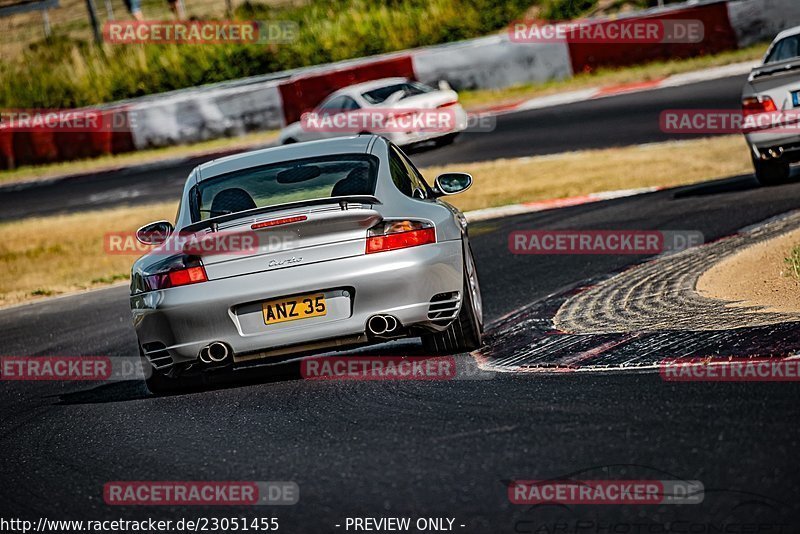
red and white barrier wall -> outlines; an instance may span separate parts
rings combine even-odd
[[[133,151],[137,149],[132,137],[132,129],[128,122],[128,110],[126,106],[118,105],[92,111],[93,116],[101,123],[109,126],[90,131],[75,131],[68,128],[29,128],[20,130],[0,125],[0,169],[11,169],[21,166],[89,158],[105,154],[115,154]]]
[[[703,54],[711,54],[734,49],[738,46],[735,32],[728,17],[727,2],[717,2],[687,7],[652,10],[614,20],[597,21],[598,26],[606,26],[620,20],[637,20],[646,21],[651,19],[680,21],[684,20],[701,21],[703,26],[703,38],[701,42],[695,43],[643,42],[632,45],[628,43],[601,43],[575,42],[569,44],[570,60],[575,72],[591,71],[601,67],[611,67],[622,66],[662,59],[675,58],[686,58]]]
[[[76,133],[10,132],[0,129],[0,168],[70,159],[233,136],[256,130],[275,129],[299,119],[302,113],[312,108],[331,92],[353,83],[391,76],[403,76],[430,83],[446,80],[455,90],[499,88],[525,83],[564,78],[600,67],[629,65],[651,60],[693,56],[733,49],[773,38],[779,31],[800,24],[800,0],[715,0],[706,2],[681,4],[624,15],[625,21],[651,19],[702,20],[705,32],[701,43],[598,44],[554,42],[526,43],[512,42],[507,32],[492,36],[337,63],[154,95],[107,107],[108,113],[123,114],[130,125],[129,131],[92,133],[76,140]],[[595,24],[609,24],[609,19],[597,19]]]

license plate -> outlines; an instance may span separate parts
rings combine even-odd
[[[796,107],[800,106],[800,91],[793,91],[791,94],[792,98],[793,106]]]
[[[324,294],[319,294],[305,295],[268,301],[262,304],[262,308],[264,321],[267,325],[313,317],[322,316],[326,315],[327,309]]]

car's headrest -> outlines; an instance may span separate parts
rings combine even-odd
[[[335,184],[331,193],[332,197],[340,196],[359,195],[373,195],[373,192],[370,187],[369,178],[369,173],[368,168],[361,166],[350,171],[346,177]]]
[[[215,195],[210,208],[210,216],[212,217],[249,210],[257,207],[252,197],[244,190],[240,188],[230,188],[221,191]]]

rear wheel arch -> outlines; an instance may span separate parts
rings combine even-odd
[[[453,321],[448,328],[441,332],[426,334],[421,337],[425,349],[440,354],[449,354],[472,351],[481,347],[483,335],[483,325],[482,302],[475,264],[468,241],[465,237],[462,241],[463,247],[463,265],[462,304],[458,315]],[[469,279],[474,275],[474,280]],[[472,284],[473,280],[476,285]]]

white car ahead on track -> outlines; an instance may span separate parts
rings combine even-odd
[[[404,78],[386,78],[352,85],[334,92],[312,111],[305,114],[301,120],[285,127],[280,133],[279,142],[285,144],[364,133],[380,134],[399,146],[404,146],[430,141],[443,145],[452,142],[457,135],[467,127],[467,114],[458,101],[458,94],[445,83],[440,83],[440,88],[434,88],[422,83]],[[427,127],[419,128],[424,123]]]
[[[743,90],[742,105],[744,115],[759,125],[758,129],[745,130],[745,137],[750,148],[757,179],[763,184],[780,183],[790,177],[790,164],[800,160],[800,94],[800,26],[779,33],[770,46],[761,65],[753,69]],[[758,118],[765,119],[763,126]]]

